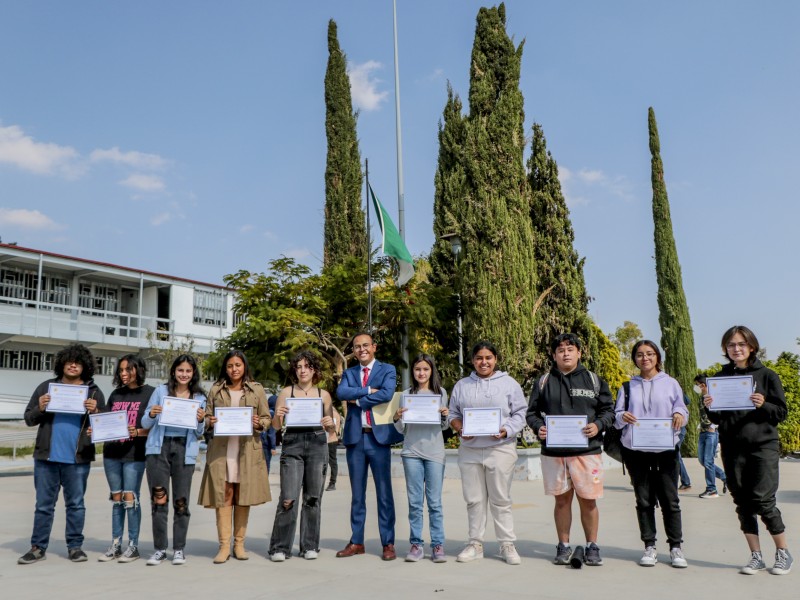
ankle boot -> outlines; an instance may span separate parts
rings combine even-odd
[[[233,511],[234,533],[234,540],[233,553],[235,558],[239,560],[248,560],[249,557],[244,547],[244,542],[249,518],[250,506],[235,506]]]
[[[220,508],[216,508],[216,523],[218,532],[219,546],[219,550],[213,561],[217,565],[225,562],[230,558],[231,550],[230,546],[232,529],[232,517],[233,507],[229,506],[225,506]]]

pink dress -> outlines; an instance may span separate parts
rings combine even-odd
[[[237,436],[229,436],[228,440],[226,456],[227,472],[226,482],[230,483],[239,483],[239,452],[240,438]],[[243,395],[243,390],[237,391],[230,391],[231,401],[231,407],[239,407],[241,399]]]

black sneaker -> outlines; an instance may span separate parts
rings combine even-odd
[[[603,563],[602,559],[600,556],[599,548],[596,543],[592,542],[585,547],[584,563],[588,566],[601,566]]]
[[[33,545],[28,552],[18,559],[18,564],[31,564],[46,559],[46,550],[40,548]]]
[[[70,561],[75,562],[84,562],[88,560],[87,554],[83,551],[81,547],[68,548],[68,557]]]
[[[334,491],[336,490],[336,486],[335,483],[331,482],[327,487],[325,491]]]
[[[136,546],[132,544],[129,544],[125,551],[119,559],[118,562],[121,563],[127,563],[132,562],[140,558],[140,555]]]
[[[121,546],[119,540],[113,540],[112,543],[103,555],[101,555],[98,559],[99,562],[107,562],[112,561],[118,559],[122,555],[122,551]]]
[[[723,484],[722,493],[723,495],[727,493],[728,491],[727,481],[724,481]]]
[[[559,542],[557,546],[557,551],[553,563],[557,565],[570,565],[570,559],[572,554],[572,550],[570,546]]]

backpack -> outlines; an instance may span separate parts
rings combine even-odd
[[[619,462],[623,462],[622,455],[622,449],[623,447],[621,442],[622,430],[612,426],[604,432],[603,441],[603,450],[608,456]],[[630,381],[623,382],[624,398],[624,410],[627,411],[629,407],[630,385]]]

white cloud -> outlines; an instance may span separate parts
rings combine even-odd
[[[372,72],[383,67],[382,63],[373,60],[360,64],[350,63],[348,66],[348,73],[350,80],[352,98],[355,105],[359,108],[366,111],[377,110],[382,102],[388,97],[388,91],[378,91],[378,85],[382,81],[372,76]]]
[[[253,230],[255,226],[251,224],[247,224],[240,227],[240,233],[247,233]]]
[[[563,188],[566,183],[572,179],[572,172],[566,167],[559,165],[558,168],[558,174],[559,180]]]
[[[76,164],[80,154],[73,148],[52,143],[45,143],[39,142],[24,132],[20,127],[12,125],[7,127],[0,126],[0,163],[5,163],[33,173],[47,175],[58,173],[67,177],[75,177],[81,175],[81,167]]]
[[[161,177],[157,176],[138,173],[134,173],[125,179],[119,182],[122,185],[136,189],[145,192],[157,192],[165,190],[165,185]]]
[[[4,225],[26,229],[39,230],[56,230],[64,228],[39,210],[12,209],[0,208],[0,225]]]
[[[163,212],[153,216],[150,220],[151,225],[155,226],[159,226],[164,224],[171,220],[172,216],[169,212]]]
[[[262,236],[271,241],[275,241],[279,238],[278,237],[275,233],[269,230],[265,230]]]
[[[298,260],[305,258],[311,255],[311,251],[307,248],[303,247],[304,248],[294,248],[287,250],[282,253],[284,255],[288,258],[292,258]]]
[[[603,183],[607,181],[606,175],[600,170],[581,169],[578,173],[578,176],[580,180],[588,184]]]
[[[139,169],[150,170],[159,170],[168,166],[169,161],[156,154],[152,154],[135,151],[122,152],[117,146],[109,149],[97,149],[91,152],[90,159],[93,162],[111,162],[117,164],[121,164]]]
[[[563,166],[559,166],[559,179],[562,187],[562,191],[569,206],[584,205],[589,204],[590,199],[605,196],[611,196],[627,201],[635,200],[633,186],[629,179],[623,175],[610,176],[601,170],[583,168],[577,171],[573,171]]]

